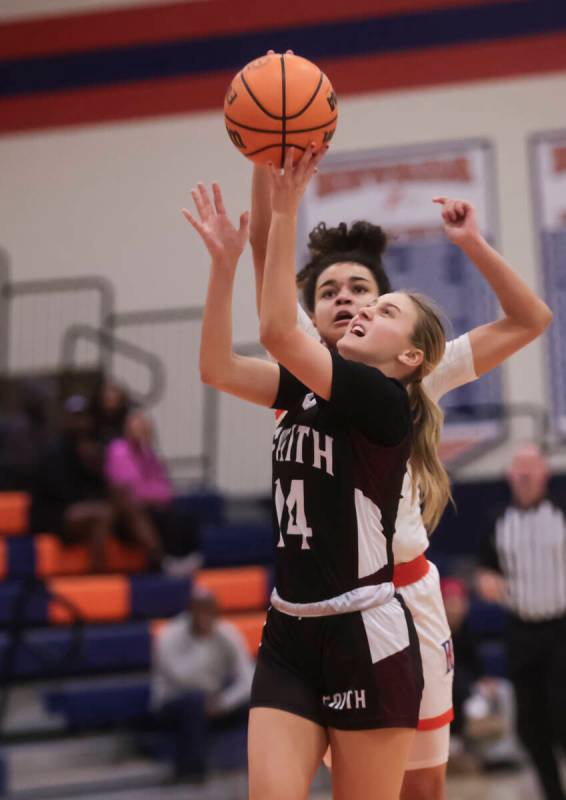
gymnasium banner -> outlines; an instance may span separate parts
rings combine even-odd
[[[533,205],[538,236],[540,260],[542,265],[545,299],[554,312],[554,320],[546,336],[547,364],[552,364],[552,369],[548,370],[550,385],[552,414],[555,429],[562,434],[566,433],[566,353],[563,346],[566,336],[566,130],[562,131],[536,134],[530,142],[531,171],[533,186]]]
[[[299,228],[299,265],[305,262],[307,253],[305,246],[309,231],[323,219],[328,226],[365,219],[382,226],[387,231],[389,242],[384,262],[395,288],[409,288],[424,292],[440,303],[450,323],[448,334],[451,338],[497,317],[497,303],[485,280],[459,249],[448,241],[443,231],[440,209],[431,199],[441,195],[470,201],[476,208],[482,233],[493,243],[496,238],[496,221],[493,152],[489,142],[482,140],[468,140],[361,152],[329,154],[321,163],[318,174],[309,187],[302,206]],[[452,392],[443,401],[449,425],[447,435],[457,435],[463,426],[468,435],[491,437],[499,428],[496,418],[502,399],[501,371],[497,370],[482,379]]]

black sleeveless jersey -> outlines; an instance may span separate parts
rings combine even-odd
[[[362,586],[391,581],[393,572],[392,540],[402,483],[411,446],[409,401],[405,388],[397,381],[386,377],[376,368],[344,359],[334,352],[331,398],[327,401],[317,396],[280,365],[280,384],[274,407],[286,411],[275,430],[273,446],[273,517],[276,545],[276,588],[281,598],[289,602],[305,603],[325,600]]]

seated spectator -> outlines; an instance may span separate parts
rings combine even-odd
[[[90,551],[92,570],[100,573],[106,570],[105,540],[114,532],[124,541],[143,546],[151,562],[158,562],[161,555],[160,545],[148,520],[118,491],[110,490],[104,475],[104,451],[94,435],[93,421],[87,410],[87,401],[83,396],[74,395],[65,402],[62,432],[40,458],[37,465],[31,493],[30,525],[32,532],[47,532],[57,534],[65,545],[86,545]]]
[[[194,519],[173,504],[173,487],[166,470],[154,447],[154,433],[150,418],[142,411],[138,409],[129,412],[124,423],[124,437],[116,439],[108,446],[106,453],[106,474],[110,484],[127,492],[133,504],[137,504],[149,517],[159,536],[166,554],[163,566],[172,574],[190,574],[201,565],[202,559],[199,553],[200,544],[197,525]]]
[[[1,408],[0,413],[0,491],[29,491],[33,480],[38,454],[43,451],[53,437],[53,432],[49,424],[49,408],[53,402],[53,387],[49,380],[38,378],[24,378],[19,380],[19,402],[16,407]]]
[[[124,436],[124,427],[127,415],[134,405],[126,388],[111,380],[105,380],[98,387],[91,398],[89,405],[89,410],[93,420],[95,437],[105,446],[115,439]]]
[[[244,641],[234,626],[227,621],[218,619],[218,608],[214,597],[206,591],[195,589],[187,611],[167,622],[158,634],[152,660],[152,705],[158,726],[174,734],[175,744],[175,763],[177,776],[203,771],[206,754],[202,723],[199,730],[200,735],[195,735],[195,716],[198,716],[199,705],[195,703],[195,694],[201,698],[200,708],[210,725],[227,724],[231,721],[241,721],[247,713],[253,674],[253,664]]]

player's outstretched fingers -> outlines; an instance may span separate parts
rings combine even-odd
[[[315,144],[311,143],[305,150],[295,168],[296,172],[296,176],[299,181],[303,181],[307,175],[313,156]]]
[[[295,151],[293,145],[286,150],[284,162],[284,172],[285,176],[290,176],[293,171],[293,165],[294,153]]]
[[[203,236],[204,232],[203,226],[201,224],[185,207],[180,210],[185,218],[199,234],[199,235]]]
[[[213,211],[212,204],[206,187],[203,183],[199,182],[197,185],[197,187],[205,214],[209,216]]]
[[[191,189],[191,196],[192,198],[198,213],[201,219],[204,219],[205,213],[202,201],[200,194],[197,189]]]
[[[215,208],[218,215],[226,215],[226,211],[224,206],[223,199],[220,186],[217,182],[213,182],[212,187]]]

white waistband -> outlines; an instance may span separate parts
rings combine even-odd
[[[277,610],[288,615],[296,617],[319,617],[363,611],[376,606],[382,605],[392,600],[396,591],[392,581],[375,585],[363,586],[326,600],[309,603],[293,603],[283,600],[274,587],[270,599],[271,605]]]

